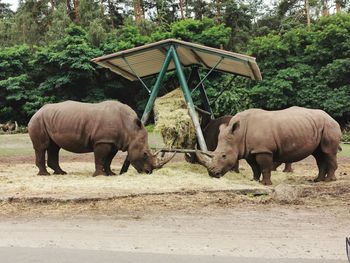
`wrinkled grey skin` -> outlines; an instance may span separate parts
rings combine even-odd
[[[279,111],[266,111],[258,109],[252,109],[244,111],[235,115],[227,126],[222,126],[220,130],[218,145],[211,160],[199,153],[197,157],[202,159],[202,163],[207,167],[209,175],[218,178],[222,176],[231,169],[234,164],[240,159],[245,159],[253,169],[254,179],[259,180],[262,173],[263,176],[262,184],[267,185],[271,185],[271,171],[273,168],[273,162],[285,162],[289,163],[299,161],[310,155],[315,157],[319,169],[319,173],[315,181],[331,181],[336,180],[334,172],[337,168],[336,154],[339,149],[341,133],[338,123],[322,110],[314,110],[297,107],[293,107]]]
[[[159,168],[171,159],[161,160],[151,153],[148,143],[148,136],[146,130],[134,111],[128,106],[117,101],[106,101],[94,104],[71,101],[58,103],[45,105],[33,115],[28,125],[28,129],[29,135],[32,141],[36,157],[36,164],[39,169],[38,175],[49,175],[45,165],[45,154],[47,151],[47,165],[54,170],[54,174],[66,174],[59,165],[59,150],[62,148],[68,151],[76,153],[81,153],[94,152],[95,162],[95,171],[93,176],[100,175],[114,175],[110,167],[112,160],[119,150],[128,152],[128,159],[136,170],[140,173],[152,173],[153,169]]]

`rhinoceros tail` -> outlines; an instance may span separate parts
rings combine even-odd
[[[342,148],[339,144],[338,148],[338,152],[341,152],[342,150]]]

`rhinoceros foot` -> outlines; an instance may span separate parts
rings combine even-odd
[[[263,185],[268,185],[266,186],[271,185],[272,185],[272,183],[270,179],[264,179],[259,182]]]
[[[57,175],[64,175],[68,173],[62,170],[57,170],[59,171],[54,171],[54,173],[52,174]]]
[[[325,181],[325,179],[326,178],[322,177],[319,176],[312,181],[317,182]]]
[[[337,180],[335,176],[327,176],[324,181],[327,182],[336,181]]]
[[[103,171],[95,171],[92,176],[94,177],[97,176],[101,175],[106,176],[108,176],[107,173],[106,173]]]
[[[39,171],[37,175],[40,176],[48,176],[51,174],[49,172],[45,171]]]

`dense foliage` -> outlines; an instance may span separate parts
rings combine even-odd
[[[324,109],[344,124],[350,120],[350,24],[349,1],[336,1],[337,14],[327,14],[327,1],[313,1],[306,12],[305,2],[281,0],[274,6],[263,6],[263,1],[240,0],[204,1],[123,1],[117,0],[99,1],[89,0],[45,1],[29,0],[21,1],[18,10],[14,12],[0,0],[0,122],[13,119],[25,124],[36,110],[45,103],[62,101],[68,99],[93,102],[108,99],[117,99],[130,105],[141,114],[147,99],[147,93],[139,83],[127,81],[121,77],[95,65],[90,60],[95,57],[168,38],[175,38],[252,55],[256,57],[263,76],[264,81],[256,82],[240,77],[214,73],[205,81],[209,96],[216,115],[232,114],[250,107],[256,107],[268,109],[281,109],[294,105]],[[163,86],[169,90],[175,86],[173,73],[168,73]],[[155,80],[147,79],[147,84],[151,85]],[[199,95],[195,94],[197,103],[199,103]]]

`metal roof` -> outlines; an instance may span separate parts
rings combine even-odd
[[[262,78],[259,68],[254,57],[249,56],[196,44],[175,39],[167,39],[161,41],[103,56],[92,59],[93,62],[110,69],[112,71],[132,81],[138,79],[137,74],[140,78],[158,74],[165,58],[167,51],[172,44],[175,48],[178,56],[181,62],[182,66],[187,67],[197,65],[209,70],[217,65],[215,70],[244,76],[256,80],[261,80]],[[168,71],[176,69],[172,60],[168,66]]]

